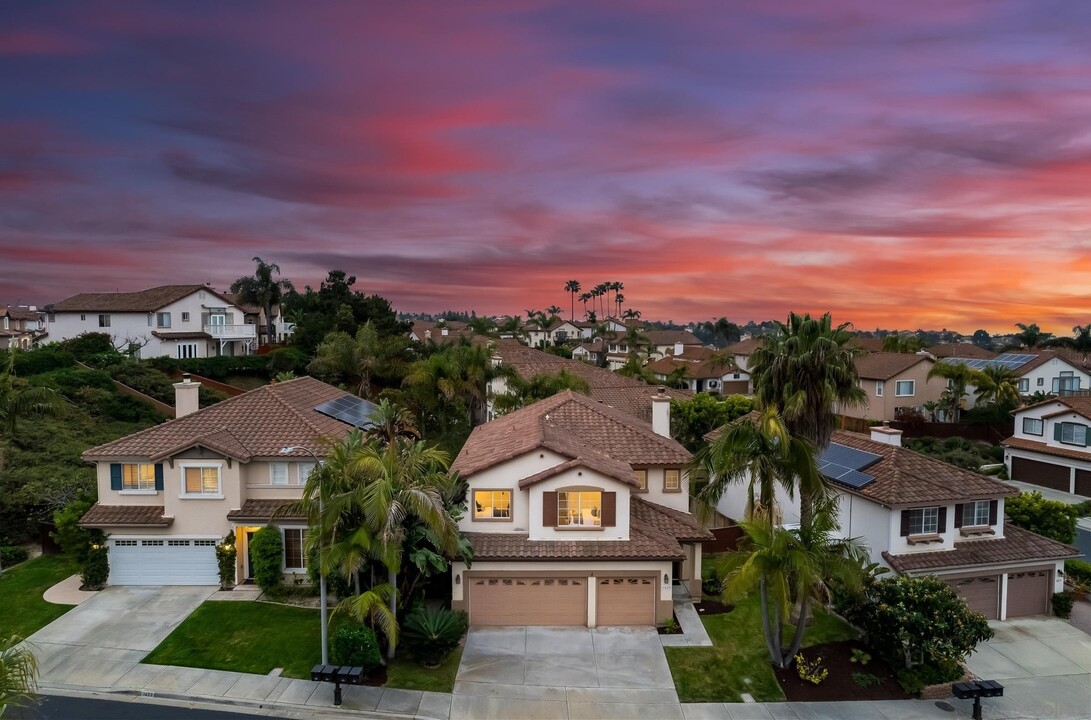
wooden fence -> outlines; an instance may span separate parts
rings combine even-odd
[[[951,437],[961,437],[969,440],[980,441],[996,444],[1014,435],[1014,419],[1011,423],[996,425],[970,424],[962,423],[920,422],[911,423],[896,421],[889,423],[889,427],[903,431],[903,438],[935,437],[945,439]],[[871,427],[882,423],[878,421],[844,416],[838,416],[838,428],[845,431],[869,434]]]
[[[234,397],[246,393],[245,389],[214,380],[197,374],[189,373],[192,381],[199,382],[205,387],[222,392],[230,397]],[[169,374],[171,378],[180,381],[183,375],[182,371],[174,371]]]

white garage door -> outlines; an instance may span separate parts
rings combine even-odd
[[[218,570],[215,552],[216,541],[204,539],[148,538],[144,539],[111,539],[109,551],[110,576],[109,583],[113,585],[219,585]]]

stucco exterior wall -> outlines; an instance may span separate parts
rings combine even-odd
[[[861,386],[867,396],[867,404],[855,407],[842,407],[838,409],[841,414],[851,417],[892,421],[896,419],[896,407],[920,407],[930,401],[938,401],[946,386],[946,380],[939,378],[928,379],[927,374],[935,362],[924,360],[883,382],[883,393],[880,397],[877,392],[877,380],[873,378],[861,378]],[[896,396],[898,381],[914,381],[914,393],[908,396]]]
[[[507,489],[512,491],[512,521],[485,520],[472,520],[472,506],[465,517],[460,520],[459,527],[463,532],[529,532],[528,495],[517,487],[520,480],[562,463],[568,459],[556,453],[545,449],[528,453],[475,474],[468,478],[468,498],[471,503],[474,489]],[[539,524],[541,516],[541,511],[539,506]]]

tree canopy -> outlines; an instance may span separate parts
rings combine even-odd
[[[293,320],[296,326],[291,342],[309,354],[313,354],[318,345],[330,332],[339,331],[355,336],[361,325],[371,322],[379,336],[401,335],[409,332],[410,324],[398,319],[388,300],[378,295],[368,295],[352,287],[356,284],[356,277],[339,270],[332,270],[316,291],[308,285],[302,293],[294,291],[288,293],[284,299],[285,315]]]

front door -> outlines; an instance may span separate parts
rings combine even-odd
[[[245,580],[249,581],[253,580],[252,559],[251,544],[255,531],[246,531],[246,557]]]

